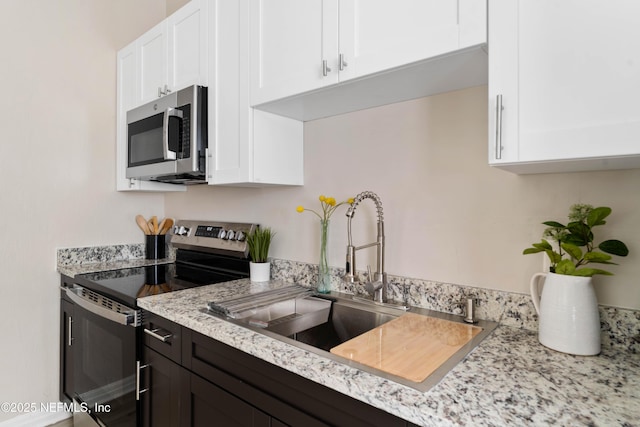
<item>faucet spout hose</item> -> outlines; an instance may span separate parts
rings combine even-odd
[[[370,191],[366,191],[357,195],[354,199],[354,201],[347,210],[346,215],[348,217],[347,228],[348,241],[346,263],[346,273],[343,280],[352,283],[357,281],[356,274],[355,251],[373,246],[377,247],[376,261],[377,265],[375,279],[369,275],[369,281],[380,281],[382,289],[376,289],[376,294],[379,294],[379,299],[386,300],[386,275],[384,272],[384,248],[385,242],[384,231],[383,210],[380,198],[374,193]],[[375,242],[354,248],[352,236],[352,220],[358,205],[365,199],[370,199],[375,203],[377,214],[377,237]]]
[[[383,224],[383,212],[382,203],[379,197],[374,193],[370,191],[365,191],[360,193],[354,198],[354,202],[350,205],[345,215],[348,217],[347,227],[348,239],[348,245],[352,247],[352,234],[351,221],[355,213],[356,208],[363,200],[367,199],[371,199],[375,204],[377,213],[378,227],[378,241],[380,237],[385,235],[380,231],[384,228],[380,226]]]
[[[381,201],[379,197],[374,193],[370,191],[365,191],[355,196],[353,204],[351,204],[346,213],[346,217],[352,218],[358,205],[365,199],[371,199],[375,204],[377,212],[378,222],[383,222],[383,210]]]

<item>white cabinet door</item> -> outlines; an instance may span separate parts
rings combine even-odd
[[[337,55],[337,0],[250,0],[251,75],[251,104],[254,105],[311,90],[337,82],[337,68],[328,62],[323,74],[323,61],[335,62]],[[326,31],[327,26],[333,30]]]
[[[137,41],[137,53],[139,60],[139,76],[140,104],[156,99],[160,95],[159,90],[164,88],[168,83],[168,46],[167,27],[166,20],[159,24],[141,36]]]
[[[639,167],[640,141],[640,79],[640,2],[633,0],[589,1],[581,0],[491,0],[489,7],[490,16],[489,41],[489,101],[490,127],[489,162],[495,165],[505,165],[518,172],[551,172],[629,167]],[[500,112],[496,104],[500,96],[503,108]],[[502,128],[497,127],[501,119]]]
[[[207,86],[207,59],[208,55],[207,32],[207,1],[192,0],[167,19],[168,43],[168,87],[173,91],[179,90],[194,84]]]
[[[250,108],[249,57],[250,40],[244,35],[249,33],[248,9],[250,0],[216,0],[216,7],[211,6],[209,10],[210,33],[209,42],[216,54],[209,57],[209,146],[207,162],[207,176],[209,185],[257,186],[262,185],[303,185],[303,126],[301,122]]]
[[[340,24],[339,50],[342,57],[342,67],[336,64],[340,70],[340,81],[400,66],[455,50],[459,48],[459,1],[427,0],[340,0],[339,10]]]
[[[207,1],[192,0],[161,23],[145,33],[137,41],[137,54],[139,58],[139,98],[140,104],[151,101],[171,91],[179,90],[194,84],[207,86],[207,59],[208,55],[207,36]]]

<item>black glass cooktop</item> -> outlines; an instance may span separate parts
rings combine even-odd
[[[245,272],[244,263],[238,268],[231,269],[208,266],[182,262],[121,269],[77,275],[74,280],[80,285],[135,308],[137,298],[185,289],[199,286],[229,281],[248,277],[248,261],[245,261],[247,265]]]

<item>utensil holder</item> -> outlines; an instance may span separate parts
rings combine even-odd
[[[160,259],[165,258],[165,235],[146,235],[146,259]]]

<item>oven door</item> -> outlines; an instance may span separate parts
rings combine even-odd
[[[74,302],[73,330],[74,362],[74,384],[73,397],[75,404],[73,418],[83,425],[94,425],[135,427],[137,423],[136,374],[136,341],[137,327],[131,327],[140,321],[136,311],[77,285],[66,289],[67,296]]]

